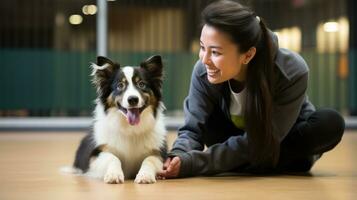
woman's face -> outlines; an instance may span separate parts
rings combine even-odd
[[[199,57],[202,62],[205,66],[207,71],[207,77],[209,81],[214,84],[221,83],[231,79],[235,79],[240,81],[244,81],[245,77],[246,59],[246,55],[239,53],[238,46],[230,40],[229,36],[213,27],[212,26],[204,25],[201,33],[200,42],[200,48]]]

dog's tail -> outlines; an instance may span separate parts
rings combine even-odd
[[[78,148],[76,152],[75,160],[74,161],[73,166],[67,166],[60,168],[60,172],[68,174],[76,174],[78,175],[83,174],[87,172],[89,168],[90,160],[92,157],[98,155],[100,151],[99,149],[101,148],[97,147],[96,147],[92,133],[89,133],[82,139]]]

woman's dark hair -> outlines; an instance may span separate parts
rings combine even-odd
[[[252,10],[236,2],[230,1],[218,1],[207,6],[202,13],[202,23],[213,27],[229,36],[233,43],[237,44],[239,52],[244,53],[248,51],[251,47],[255,47],[257,52],[248,65],[246,79],[246,99],[244,115],[245,119],[245,127],[247,132],[251,158],[251,163],[254,169],[258,171],[264,171],[275,167],[278,161],[280,149],[280,144],[278,138],[273,134],[272,111],[274,91],[273,89],[274,77],[273,48],[272,40],[268,30],[263,20],[257,16]]]

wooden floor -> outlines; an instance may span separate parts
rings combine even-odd
[[[101,199],[105,200],[116,199],[124,200],[131,199],[164,199],[168,200],[185,199],[248,199],[252,200],[259,199],[315,199],[324,200],[357,199],[357,131],[353,132],[346,132],[342,141],[336,149],[324,155],[314,167],[310,176],[287,175],[275,176],[247,176],[203,177],[167,180],[161,180],[151,185],[142,185],[134,184],[132,180],[127,180],[123,185],[108,185],[101,181],[82,177],[60,174],[59,168],[72,163],[74,152],[83,133],[51,133],[0,133],[0,200],[21,199],[47,199],[76,200]],[[170,134],[170,142],[173,142],[174,134]]]

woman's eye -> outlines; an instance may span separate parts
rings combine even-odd
[[[212,54],[216,56],[222,55],[221,54],[221,53],[216,51],[212,51]]]
[[[117,87],[119,90],[123,90],[125,88],[125,84],[122,82],[120,82]]]
[[[139,83],[137,84],[140,89],[144,89],[146,86],[146,85],[143,81],[139,81],[141,82],[137,82]]]

